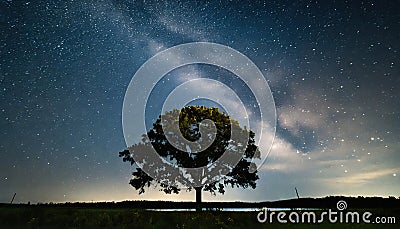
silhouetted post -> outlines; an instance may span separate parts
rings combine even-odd
[[[10,203],[11,204],[12,204],[16,195],[16,194],[15,192]]]
[[[300,199],[297,188],[295,187],[296,194],[298,198],[299,199]]]
[[[196,211],[200,211],[202,210],[202,206],[201,201],[202,203],[202,198],[201,194],[202,190],[203,187],[195,187],[196,195]]]

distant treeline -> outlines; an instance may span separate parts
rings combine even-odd
[[[364,208],[362,209],[384,208],[386,209],[391,208],[396,209],[394,208],[400,209],[400,198],[391,197],[387,198],[379,197],[354,197],[332,196],[321,198],[304,198],[273,201],[257,202],[202,202],[202,208],[214,209],[235,208],[288,208],[292,209],[301,208],[336,209],[337,202],[341,200],[346,201],[347,205],[347,209],[357,209]],[[40,203],[31,206],[68,207],[91,208],[122,208],[145,209],[192,209],[196,208],[196,202],[153,201],[143,201],[137,200],[135,201],[109,202],[78,202],[72,203],[68,202],[64,203]],[[14,206],[27,205],[29,204],[13,204]],[[11,205],[9,204],[0,204],[0,205]]]

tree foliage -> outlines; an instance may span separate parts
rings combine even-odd
[[[252,188],[256,188],[256,182],[259,178],[257,172],[249,173],[250,166],[256,166],[250,161],[254,158],[259,158],[260,155],[254,139],[255,135],[252,131],[240,127],[239,123],[223,113],[220,112],[218,108],[209,108],[202,106],[189,106],[178,110],[174,110],[167,112],[156,120],[152,127],[147,134],[143,136],[142,142],[138,143],[119,153],[124,162],[129,162],[133,165],[142,163],[144,161],[135,161],[133,155],[136,152],[146,152],[151,145],[162,158],[180,167],[191,168],[196,168],[204,166],[214,162],[229,148],[237,151],[242,148],[244,153],[235,167],[225,167],[229,170],[222,179],[209,184],[205,184],[202,188],[203,191],[207,191],[213,194],[219,193],[224,194],[227,186],[233,187]],[[170,141],[180,141],[174,134],[163,132],[163,125],[172,125],[176,122],[179,122],[179,129],[185,139],[193,142],[202,138],[200,128],[212,128],[210,125],[202,124],[204,120],[212,120],[215,126],[216,132],[214,140],[210,146],[205,150],[195,153],[189,149],[188,152],[177,149]],[[160,190],[168,194],[175,193],[177,194],[182,190],[176,187],[167,185],[163,182],[154,179],[146,173],[138,166],[135,172],[132,173],[133,177],[129,182],[140,194],[144,193],[146,189],[153,185],[159,185]],[[249,138],[244,141],[232,141],[231,136],[232,130],[241,133]],[[146,167],[154,171],[165,172],[162,168]],[[187,187],[190,192],[195,187]],[[167,140],[166,134],[169,134]],[[212,136],[203,136],[205,138]],[[175,119],[179,116],[179,120]]]

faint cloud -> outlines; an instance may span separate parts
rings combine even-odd
[[[392,177],[393,175],[394,174],[399,172],[400,168],[396,168],[392,169],[386,169],[368,172],[361,172],[353,174],[333,178],[323,179],[324,182],[329,183],[340,183],[349,185],[353,185],[368,184],[370,181],[382,178],[382,177],[387,176]]]

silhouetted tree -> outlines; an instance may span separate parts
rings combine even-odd
[[[229,119],[230,117],[220,112],[218,108],[207,108],[203,106],[189,106],[181,109],[167,112],[153,123],[153,128],[148,131],[147,135],[143,135],[142,142],[134,145],[127,150],[119,153],[124,162],[129,162],[133,165],[140,164],[147,167],[141,167],[148,171],[157,171],[157,176],[163,180],[174,179],[171,175],[164,170],[160,164],[156,165],[149,163],[143,163],[147,158],[135,159],[133,155],[138,152],[146,152],[152,146],[162,158],[180,167],[189,168],[197,168],[208,165],[216,161],[227,150],[234,153],[242,152],[239,157],[238,162],[234,167],[228,165],[226,166],[219,164],[220,172],[226,174],[222,179],[196,187],[187,187],[189,191],[195,188],[197,209],[201,209],[201,191],[207,191],[213,194],[219,193],[224,194],[226,186],[247,188],[250,187],[254,189],[259,178],[256,171],[252,173],[249,172],[251,166],[255,171],[255,166],[251,161],[252,158],[260,158],[260,154],[254,140],[255,134],[250,130],[242,129],[237,121]],[[216,131],[214,140],[208,148],[202,151],[195,153],[191,153],[190,146],[188,152],[177,149],[170,141],[179,140],[174,133],[168,133],[168,137],[164,134],[163,127],[179,122],[179,129],[183,137],[189,141],[194,142],[201,138],[201,128],[212,128],[206,122],[205,126],[203,120],[212,120],[215,126]],[[160,190],[168,194],[174,193],[178,194],[182,189],[169,185],[165,182],[154,179],[141,169],[137,167],[135,172],[132,173],[133,177],[129,183],[141,194],[145,192],[145,188],[159,184]],[[234,141],[230,138],[233,131],[242,136],[246,136],[246,139],[239,138]],[[179,117],[178,122],[175,117]],[[180,141],[175,143],[182,144]],[[206,138],[211,136],[202,136]],[[189,148],[184,146],[185,149]]]

